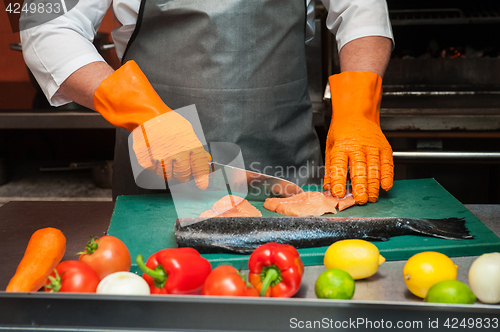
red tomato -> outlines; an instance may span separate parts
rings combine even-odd
[[[237,269],[228,265],[222,265],[212,270],[212,271],[205,280],[202,290],[202,295],[236,296],[258,296],[258,293],[252,285],[248,286],[243,277]]]
[[[247,283],[245,296],[250,297],[260,297],[260,295],[257,289],[251,283]]]
[[[69,261],[64,261],[58,264],[55,269],[57,273],[53,272],[47,280],[45,287],[45,292],[72,292],[95,293],[98,285],[101,280],[95,271],[87,265],[75,260],[67,260]]]
[[[85,251],[79,256],[79,261],[89,265],[94,270],[95,270],[101,279],[112,273],[122,271],[129,272],[131,267],[131,257],[128,249],[124,243],[119,239],[113,236],[104,236],[96,240],[92,239],[87,243]]]

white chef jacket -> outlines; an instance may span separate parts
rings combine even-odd
[[[61,84],[76,70],[90,63],[104,60],[92,44],[95,35],[107,10],[111,6],[116,19],[120,23],[119,27],[114,29],[111,33],[118,57],[122,57],[128,42],[135,28],[141,0],[80,0],[76,6],[64,15],[46,23],[20,32],[24,59],[52,106],[60,106],[72,101],[57,91]],[[382,36],[393,39],[386,1],[382,0],[321,0],[328,13],[326,21],[327,28],[335,35],[339,50],[348,42],[358,38],[369,36]],[[312,39],[314,32],[314,10],[315,0],[305,0],[307,8],[307,24],[306,41]]]

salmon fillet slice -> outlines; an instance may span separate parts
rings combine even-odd
[[[356,202],[352,194],[350,194],[343,197],[345,198],[339,199],[339,203],[338,207],[339,211],[345,210],[346,209],[356,204]]]
[[[264,203],[265,208],[271,211],[290,216],[320,216],[327,213],[337,213],[336,209],[338,202],[335,198],[331,197],[332,198],[327,197],[320,192],[308,191],[286,198],[268,198]]]
[[[211,209],[204,212],[200,214],[199,218],[226,217],[258,217],[262,216],[262,213],[245,199],[241,197],[233,195],[226,195],[214,204]]]
[[[269,198],[265,200],[264,204],[264,208],[274,212],[276,211],[280,204],[295,203],[296,203],[304,199],[306,194],[307,196],[309,192],[305,192],[285,198]]]
[[[327,197],[331,199],[336,199],[338,202],[338,207],[339,211],[345,210],[346,209],[356,204],[355,199],[354,199],[352,194],[345,195],[344,197],[340,199],[335,196],[329,191],[326,191],[322,193]]]
[[[337,214],[337,206],[340,211],[354,205],[355,201],[352,195],[347,195],[344,198],[340,199],[332,195],[330,191],[320,192],[311,191],[309,192],[305,192],[286,198],[268,198],[264,203],[265,208],[271,211],[290,216],[298,216],[302,217],[311,216],[320,216],[329,213]]]

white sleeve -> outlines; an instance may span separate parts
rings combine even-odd
[[[335,35],[339,51],[347,43],[355,39],[368,36],[383,36],[391,39],[394,47],[394,42],[392,30],[389,18],[387,4],[385,0],[321,0],[328,11],[326,22],[327,28]]]
[[[64,15],[48,22],[20,32],[24,59],[52,106],[59,106],[72,101],[57,91],[60,85],[76,70],[92,62],[105,61],[92,44],[95,35],[110,5],[113,0],[80,0],[76,6]]]

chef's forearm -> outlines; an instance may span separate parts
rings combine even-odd
[[[389,38],[376,36],[370,36],[356,39],[349,42],[343,46],[339,54],[341,71],[363,71],[374,72],[383,77],[384,74],[389,61],[392,48],[392,42]]]
[[[64,95],[77,103],[90,109],[94,109],[93,102],[93,97],[95,92],[102,81],[115,71],[105,62],[97,61],[88,64],[80,68],[71,74],[60,86],[59,91]]]

